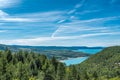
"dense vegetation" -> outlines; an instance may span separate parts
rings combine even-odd
[[[11,51],[7,49],[4,51],[0,51],[0,80],[79,80],[79,76],[76,71],[74,67],[71,67],[70,69],[65,66],[65,64],[58,62],[54,56],[52,59],[46,59],[48,58],[44,55],[42,55],[31,52],[24,51],[20,51],[15,53],[11,53]]]
[[[44,55],[39,54],[32,52],[25,51],[21,51],[14,53],[13,53],[8,49],[7,49],[4,51],[0,51],[0,80],[120,80],[120,47],[118,46],[114,47],[110,47],[105,49],[97,54],[94,55],[84,62],[78,65],[65,66],[65,64],[58,62],[55,57],[53,57],[50,59],[49,59]]]
[[[90,57],[89,59],[82,63],[77,66],[80,74],[81,80],[120,80],[120,46],[114,46],[116,47],[111,47],[107,48],[100,52]]]

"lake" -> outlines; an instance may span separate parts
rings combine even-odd
[[[77,49],[79,50],[74,50],[72,51],[78,52],[82,52],[90,54],[96,54],[98,52],[102,51],[104,49]]]
[[[73,65],[74,64],[78,64],[82,62],[88,58],[89,57],[80,57],[76,58],[70,58],[66,60],[62,60],[59,62],[62,62],[66,64],[66,66]]]
[[[65,63],[67,66],[75,64],[78,64],[86,60],[88,57],[79,57],[77,58],[70,58],[66,60],[61,60],[61,62]],[[72,51],[78,52],[82,52],[90,54],[96,54],[98,52],[102,51],[104,49],[77,49],[79,50],[74,50]]]

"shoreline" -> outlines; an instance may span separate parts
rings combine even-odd
[[[84,58],[88,58],[90,56],[85,56],[87,57],[82,57],[70,58],[63,60],[59,60],[60,62],[64,62],[64,61],[73,59]]]

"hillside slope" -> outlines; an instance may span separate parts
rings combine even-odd
[[[82,49],[102,49],[102,47],[81,47],[83,46],[79,47],[71,47],[57,46],[29,46],[15,45],[8,45],[0,44],[0,50],[4,50],[2,51],[6,50],[7,47],[10,51],[15,52],[19,52],[17,51],[22,50],[30,52],[32,51],[33,52],[46,55],[48,58],[52,58],[54,55],[58,60],[62,60],[70,58],[82,57],[86,57],[90,56],[90,54],[82,52],[77,52],[73,50]]]
[[[79,70],[77,71],[80,71],[81,79],[84,80],[120,80],[119,76],[120,78],[120,46],[115,46],[113,47],[109,47],[98,53],[92,56],[88,59],[82,63],[77,66]]]

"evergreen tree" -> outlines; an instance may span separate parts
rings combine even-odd
[[[58,64],[57,73],[56,80],[65,80],[65,75],[66,73],[64,64],[60,63]]]

